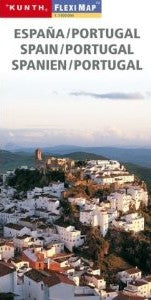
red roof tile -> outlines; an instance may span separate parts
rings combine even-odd
[[[49,271],[42,271],[33,269],[25,273],[25,277],[26,276],[33,280],[33,281],[40,282],[42,281],[44,284],[50,287],[58,284],[63,283],[71,285],[75,285],[76,284],[65,275],[57,272]]]
[[[4,263],[2,262],[0,262],[0,277],[2,277],[14,272],[15,270],[12,268],[11,268]]]

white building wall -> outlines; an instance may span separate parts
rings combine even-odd
[[[44,249],[42,252],[44,253],[44,257],[46,258],[51,257],[64,251],[64,244],[62,243],[57,243],[53,245],[52,246],[50,249],[46,250]]]
[[[109,220],[107,212],[103,211],[100,211],[100,216],[99,220],[100,230],[103,236],[105,236],[107,233],[109,225]]]
[[[0,246],[0,260],[5,259],[7,260],[14,257],[14,247],[7,245],[3,245],[5,246]]]
[[[13,229],[15,228],[10,228],[6,226],[4,226],[4,237],[7,238],[12,237],[16,237],[18,235],[30,234],[30,229],[29,229],[25,227],[23,229],[19,230]]]
[[[61,241],[62,241],[69,250],[70,251],[72,252],[73,251],[73,247],[77,247],[81,246],[84,242],[84,238],[81,237],[81,232],[77,230],[72,226],[68,226],[67,228],[61,226],[57,226],[57,229],[60,236]]]
[[[84,224],[89,225],[91,224],[93,219],[92,212],[93,211],[80,211],[80,222]]]
[[[126,271],[119,272],[118,275],[121,281],[124,283],[130,282],[138,279],[141,279],[142,275],[142,272],[140,271],[133,274],[129,274],[128,271],[124,270]]]
[[[13,293],[14,291],[14,272],[10,273],[10,274],[0,277],[0,292],[5,293],[9,293],[7,292]]]
[[[38,282],[38,283],[31,279],[26,276],[24,276],[23,294],[23,299],[30,300],[45,300],[44,297],[44,289],[41,288],[44,287],[43,282]],[[49,299],[48,297],[47,299]]]
[[[49,289],[49,300],[53,299],[62,300],[68,300],[66,299],[75,300],[100,300],[100,296],[92,289],[85,287],[76,287],[71,285],[60,283],[62,284],[59,284],[50,288]],[[94,293],[94,296],[91,294]]]

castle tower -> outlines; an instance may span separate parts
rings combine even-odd
[[[40,149],[36,149],[35,152],[35,160],[38,161],[42,161],[42,151]]]

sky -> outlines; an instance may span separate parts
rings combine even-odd
[[[100,19],[67,19],[66,22],[62,19],[0,19],[0,39],[2,42],[0,48],[0,125],[1,147],[5,148],[9,145],[26,146],[51,146],[61,144],[72,144],[84,146],[114,146],[151,147],[151,124],[150,120],[151,110],[151,64],[150,55],[151,51],[150,34],[150,18],[151,4],[150,0],[145,0],[145,4],[140,0],[129,0],[125,1],[117,0],[112,1],[108,0],[103,0],[103,17]],[[21,41],[15,41],[13,38],[13,32],[14,28],[46,28],[51,25],[55,28],[67,28],[72,26],[82,28],[115,28],[119,27],[124,28],[132,28],[136,27],[141,36],[141,40],[131,41],[136,54],[134,59],[140,59],[144,70],[140,72],[132,71],[127,72],[117,71],[95,71],[87,72],[83,71],[73,72],[54,72],[50,71],[42,72],[37,72],[33,71],[27,72],[15,72],[11,70],[11,59],[20,59],[18,54]],[[87,39],[86,43],[93,42]],[[85,56],[80,56],[81,59],[85,59]],[[76,43],[82,42],[77,39]],[[98,39],[97,43],[101,43]]]

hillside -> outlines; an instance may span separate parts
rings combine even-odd
[[[47,147],[42,148],[42,151],[48,155],[48,154],[55,155],[67,155],[68,153],[81,152],[91,153],[93,154],[100,155],[113,159],[125,162],[131,163],[145,167],[150,167],[151,169],[151,149],[147,148],[129,148],[109,147],[83,147],[71,145],[59,145],[61,146]],[[27,152],[33,154],[34,152],[34,148],[26,148],[22,151]]]
[[[126,168],[130,171],[129,172],[133,173],[143,181],[145,181],[145,182],[147,185],[150,192],[151,192],[151,168],[147,168],[139,166],[134,164],[128,163],[125,164]]]
[[[13,153],[8,151],[2,150],[0,152],[0,170],[3,172],[7,170],[11,170],[21,166],[24,165],[30,166],[34,166],[35,162],[34,161],[34,155],[30,153],[23,152],[19,152]],[[92,154],[93,153],[78,152],[74,152],[76,153],[71,153],[64,155],[59,155],[59,157],[67,157],[76,160],[85,160],[98,159],[102,159],[102,160],[106,159],[104,156]],[[56,156],[57,158],[57,155],[53,155]]]
[[[4,172],[8,170],[12,170],[23,165],[26,165],[30,167],[30,166],[34,166],[34,157],[33,155],[22,152],[23,153],[14,153],[7,151],[1,150],[0,153],[0,172]]]
[[[66,154],[62,157],[67,157],[74,160],[96,160],[101,159],[99,160],[104,160],[109,159],[101,155],[97,155],[93,153],[81,152],[74,152],[72,153]]]
[[[14,169],[23,165],[32,166],[34,166],[34,156],[30,153],[20,152],[14,153],[7,151],[1,150],[0,153],[0,171],[3,172]],[[144,167],[131,163],[130,162],[126,163],[123,162],[129,171],[133,173],[137,176],[142,180],[146,182],[149,189],[151,192],[151,168]],[[59,157],[68,157],[75,160],[85,160],[90,159],[88,160],[97,159],[106,159],[106,157],[101,155],[93,154],[95,153],[79,152],[75,152],[63,155],[59,155]]]
[[[149,190],[151,191],[151,168],[144,167],[140,166],[130,163],[126,163],[122,162],[126,167],[130,173],[133,173],[143,181],[145,181],[147,185]],[[91,160],[96,159],[96,160],[100,159],[102,160],[107,159],[107,158],[103,156],[90,153],[80,152],[74,152],[76,153],[72,153],[65,155],[64,156],[64,157],[68,157],[75,160]]]

